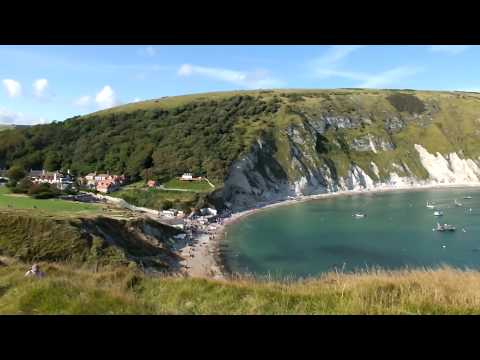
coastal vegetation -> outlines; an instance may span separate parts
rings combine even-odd
[[[215,186],[215,190],[204,187],[197,189],[205,192],[221,190],[236,162],[253,153],[253,157],[258,157],[254,150],[255,146],[262,146],[263,156],[255,166],[276,163],[272,168],[253,168],[268,182],[286,181],[290,184],[311,178],[313,173],[320,182],[329,181],[335,185],[347,177],[353,166],[357,166],[374,181],[387,181],[393,172],[402,177],[413,177],[419,181],[427,179],[429,175],[413,145],[420,144],[430,153],[447,155],[454,152],[463,158],[477,159],[480,154],[477,138],[480,131],[478,116],[480,109],[480,95],[475,93],[398,90],[342,89],[330,90],[308,90],[296,89],[228,92],[169,97],[130,104],[45,125],[10,129],[0,132],[0,169],[18,166],[23,169],[71,170],[76,175],[97,171],[128,175],[133,181],[153,179],[170,186],[169,181],[185,172],[208,178]],[[254,186],[255,179],[247,179]]]
[[[329,273],[319,278],[293,282],[286,280],[281,282],[246,277],[223,280],[146,276],[137,270],[123,266],[111,267],[100,267],[95,271],[85,267],[81,268],[64,263],[39,263],[47,275],[44,279],[26,279],[24,274],[28,266],[20,261],[0,257],[0,314],[412,314],[480,314],[480,273],[476,271],[459,271],[448,268],[433,270],[410,270],[391,272],[376,270],[355,274]]]
[[[123,189],[112,193],[111,196],[121,198],[133,205],[140,207],[144,207],[152,209],[165,209],[175,208],[190,213],[192,208],[202,208],[206,202],[206,193],[185,191],[172,191],[155,188],[147,188],[130,187],[128,186]]]

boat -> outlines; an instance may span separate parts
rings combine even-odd
[[[431,209],[435,208],[435,207],[434,203],[429,203],[427,200],[426,207],[429,208],[433,208]]]
[[[463,206],[463,204],[458,202],[455,198],[454,202],[455,206],[459,207]]]
[[[437,211],[434,211],[434,216],[443,216],[443,211],[439,210],[435,210]]]
[[[366,215],[362,213],[357,213],[351,216],[354,216],[352,217],[358,218],[362,218],[366,217]]]
[[[456,227],[452,225],[447,224],[443,224],[437,223],[437,226],[435,230],[438,231],[442,232],[447,231],[455,231],[456,229]]]
[[[464,196],[463,199],[472,199],[472,196]]]

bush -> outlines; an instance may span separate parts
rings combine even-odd
[[[161,209],[163,210],[167,210],[172,208],[173,207],[173,203],[169,200],[164,200],[161,205]]]
[[[36,199],[47,199],[56,197],[62,193],[55,187],[50,185],[50,184],[45,183],[43,184],[32,184],[28,192],[29,195]]]
[[[398,93],[388,96],[387,99],[391,104],[394,107],[400,112],[407,112],[411,114],[415,113],[420,114],[426,110],[424,103],[418,98],[415,95]]]
[[[29,179],[25,178],[20,181],[17,184],[12,190],[12,192],[16,193],[20,193],[27,194],[32,186],[33,186],[32,182]]]

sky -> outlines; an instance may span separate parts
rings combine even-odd
[[[167,46],[163,45],[83,46],[0,46],[0,124],[36,124],[57,121],[126,103],[162,97],[204,92],[251,89],[292,88],[371,88],[480,91],[480,46],[442,45],[382,46],[378,45],[282,46],[257,45],[253,46]]]

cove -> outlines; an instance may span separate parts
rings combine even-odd
[[[261,276],[268,275],[275,277],[309,277],[336,270],[348,272],[377,268],[392,270],[408,268],[434,268],[445,265],[460,268],[480,269],[480,188],[446,188],[358,194],[319,199],[260,211],[227,226],[223,246],[223,259],[227,268],[233,273],[250,273]],[[458,229],[454,232],[442,232],[432,231],[438,222],[452,224]],[[437,208],[443,210],[443,217],[435,217],[432,210],[426,207],[426,202],[434,202]],[[366,213],[365,219],[351,217],[356,212]],[[455,206],[455,199],[464,206]],[[473,199],[463,199],[469,195]]]

